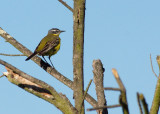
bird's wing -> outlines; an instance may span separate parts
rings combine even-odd
[[[47,42],[46,43],[42,50],[39,52],[37,52],[41,55],[44,55],[42,54],[46,53],[52,49],[54,49],[60,42],[59,38],[55,38],[57,39],[51,40]]]

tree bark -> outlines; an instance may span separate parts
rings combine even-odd
[[[93,66],[92,64],[93,68],[94,80],[96,92],[98,103],[98,107],[101,107],[106,106],[106,102],[104,90],[103,81],[104,74],[102,73],[104,73],[104,69],[101,61],[99,60],[94,60],[93,62]],[[105,109],[100,109],[98,113],[101,114],[108,114],[108,112],[107,108],[103,108]]]
[[[74,84],[74,92],[75,106],[77,110],[83,114],[84,112],[84,106],[82,106],[82,111],[81,108],[81,103],[83,99],[84,82],[83,81],[83,56],[84,40],[84,27],[85,11],[85,0],[74,0],[74,4],[73,15],[74,24],[73,29],[74,29],[73,44],[73,70],[74,78],[73,76]]]
[[[124,86],[122,81],[121,80],[119,75],[116,69],[114,69],[113,67],[112,72],[118,84],[120,89],[121,89],[121,94],[119,100],[119,101],[121,105],[123,110],[123,114],[129,114],[128,104],[127,99],[125,86]]]
[[[0,59],[0,64],[7,66],[6,68],[8,72],[5,72],[3,73],[7,78],[10,82],[35,95],[43,99],[52,104],[63,112],[63,113],[68,114],[75,114],[79,113],[77,111],[72,105],[66,96],[63,95],[58,93],[55,89],[46,83],[31,76],[30,76],[23,72],[11,65],[1,60]]]
[[[152,105],[150,110],[150,114],[158,114],[160,103],[160,76],[158,76],[157,84],[156,87],[153,100],[152,103]],[[160,70],[160,56],[157,56],[157,62]]]

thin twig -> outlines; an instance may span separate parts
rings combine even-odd
[[[5,75],[4,74],[0,76],[0,78],[4,77]]]
[[[83,100],[84,100],[86,96],[90,86],[92,82],[92,79],[91,79],[88,85],[84,94]]]
[[[83,99],[81,105],[82,103],[80,112],[81,114],[82,107],[86,96],[90,86],[92,82],[92,79],[91,79],[87,87],[85,92],[84,93]]]
[[[140,102],[140,96],[138,92],[137,93],[137,100],[140,111],[140,114],[143,114],[142,108]]]
[[[152,61],[151,54],[150,55],[150,60],[152,71],[157,78],[159,77],[157,75],[154,71]]]
[[[6,54],[0,53],[0,55],[9,56],[25,56],[27,55],[21,54]]]
[[[118,91],[122,91],[120,90],[122,89],[118,88],[107,87],[103,89],[105,90],[109,90]]]
[[[121,105],[119,104],[115,104],[117,105],[113,105],[100,107],[90,108],[86,110],[88,111],[99,110],[99,109],[112,108],[121,107]]]
[[[61,3],[73,13],[73,9],[65,2],[62,0],[57,0]]]

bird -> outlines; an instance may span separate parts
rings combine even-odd
[[[65,31],[57,29],[58,28],[53,28],[49,30],[47,35],[41,40],[39,44],[36,48],[33,54],[32,54],[25,60],[27,61],[29,60],[36,55],[42,56],[46,63],[48,63],[44,57],[44,56],[48,56],[50,62],[53,68],[53,65],[50,59],[52,55],[54,55],[59,51],[61,42],[60,36],[59,38],[60,33],[65,32]]]

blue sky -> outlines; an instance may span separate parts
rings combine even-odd
[[[158,74],[158,67],[156,61],[156,56],[160,54],[160,49],[159,45],[160,39],[160,17],[159,13],[160,9],[159,5],[160,1],[156,0],[151,1],[149,0],[123,0],[119,1],[107,0],[86,0],[86,7],[85,29],[84,56],[84,87],[86,87],[90,79],[93,79],[92,66],[93,59],[101,59],[105,69],[104,78],[104,86],[107,87],[119,87],[118,86],[111,72],[112,68],[116,68],[127,90],[127,98],[129,105],[129,109],[131,114],[139,113],[136,96],[136,92],[143,93],[150,109],[157,80],[157,79],[152,72],[150,64],[150,54],[152,54],[153,65],[156,73]],[[34,50],[42,38],[46,35],[48,30],[52,28],[58,28],[67,32],[60,34],[62,43],[60,51],[54,56],[51,59],[57,70],[67,77],[72,80],[73,78],[72,55],[73,49],[73,18],[72,13],[56,0],[51,0],[43,1],[45,0],[34,1],[30,0],[26,1],[16,0],[13,1],[9,0],[2,0],[0,9],[1,13],[0,18],[0,26],[18,41],[28,48],[32,51]],[[60,114],[62,113],[52,105],[10,83],[5,77],[0,79],[0,113],[5,114],[9,114],[13,113],[18,114],[41,114],[53,114],[53,112]],[[33,76],[46,82],[54,87],[57,91],[67,95],[67,96],[74,105],[73,95],[72,91],[44,71],[32,61],[25,61],[26,57],[8,57],[0,56],[0,58],[15,66],[21,70]],[[0,53],[18,54],[21,53],[8,43],[5,42],[3,38],[0,38]],[[118,104],[118,100],[119,92],[105,91],[105,93],[108,105]],[[116,108],[112,109],[109,109],[109,114],[121,114],[122,112],[121,108]],[[96,95],[94,83],[92,83],[89,92],[96,99]],[[0,71],[1,73],[6,71],[4,67],[0,65]],[[92,107],[86,101],[85,103],[86,109]],[[72,6],[73,4],[71,0],[66,0],[67,3]],[[86,112],[86,114],[96,114],[96,112]]]

